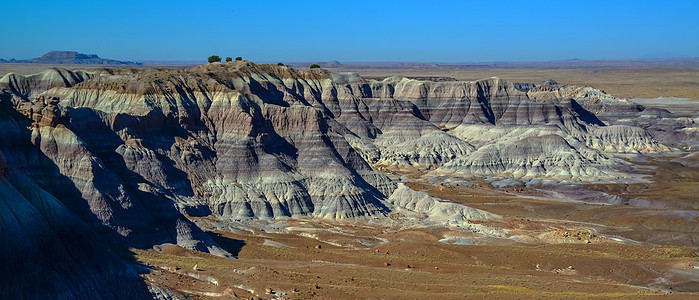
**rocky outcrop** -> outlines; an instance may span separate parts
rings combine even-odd
[[[586,157],[569,144],[565,139],[555,134],[529,137],[520,140],[515,143],[498,143],[484,146],[471,155],[451,161],[440,168],[440,172],[453,172],[463,174],[473,174],[496,175],[519,178],[529,178],[544,175],[557,178],[600,178],[606,169],[599,166],[591,167],[601,158],[597,157],[592,158]]]
[[[624,99],[618,99],[602,91],[589,86],[559,85],[560,84],[547,84],[534,87],[528,90],[527,94],[530,98],[542,101],[565,98],[574,99],[584,108],[592,113],[596,116],[608,121],[623,117],[628,117],[644,110],[643,106]]]
[[[487,234],[492,236],[505,237],[505,231],[500,229],[474,224],[469,221],[474,220],[495,220],[500,219],[500,216],[477,209],[472,208],[449,201],[447,201],[432,197],[426,193],[412,190],[403,183],[399,183],[396,189],[389,197],[387,201],[396,211],[406,210],[411,212],[425,215],[427,221],[449,226],[461,227],[473,232]]]
[[[569,96],[595,96],[611,103],[615,99],[603,93],[557,85],[554,81],[538,85],[519,85],[497,78],[471,82],[445,81],[423,81],[399,77],[387,78],[381,81],[367,80],[350,73],[333,73],[320,69],[298,71],[285,66],[261,65],[241,61],[205,65],[186,70],[99,70],[91,73],[50,70],[43,75],[28,76],[6,75],[0,82],[13,97],[16,107],[26,115],[40,111],[34,119],[47,113],[46,127],[61,121],[87,153],[130,188],[132,194],[142,193],[170,199],[181,212],[190,215],[214,215],[231,219],[313,216],[335,218],[381,215],[388,211],[383,202],[393,191],[395,184],[375,168],[421,169],[463,176],[491,175],[521,177],[545,177],[558,180],[593,180],[619,177],[613,166],[624,163],[609,155],[615,153],[663,151],[667,150],[641,129],[629,126],[605,126],[595,115]],[[45,105],[21,101],[29,95],[41,95],[48,99]]]
[[[99,227],[92,226],[76,214],[85,205],[59,198],[55,192],[46,188],[48,181],[56,181],[52,184],[56,189],[71,190],[71,185],[61,177],[55,165],[30,142],[31,133],[27,129],[23,117],[13,110],[6,96],[0,99],[0,127],[3,133],[0,137],[0,225],[3,233],[0,237],[0,263],[3,267],[0,277],[0,294],[10,299],[55,299],[80,297],[97,299],[123,297],[136,299],[149,297],[150,293],[132,265],[126,263],[105,243],[99,233]]]
[[[16,105],[22,101],[28,101],[33,100],[39,96],[39,94],[56,87],[71,87],[78,83],[95,76],[99,76],[99,72],[72,71],[56,68],[52,68],[40,73],[28,76],[24,76],[13,73],[9,73],[0,78],[0,91],[5,91],[11,94],[12,102]]]

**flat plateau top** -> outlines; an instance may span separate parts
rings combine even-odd
[[[463,81],[471,81],[494,76],[501,78],[505,78],[514,82],[524,82],[535,83],[550,79],[563,83],[579,85],[589,85],[621,98],[647,98],[670,97],[693,99],[699,99],[699,68],[610,68],[576,69],[525,68],[511,69],[485,68],[463,68],[457,69],[446,67],[417,67],[407,66],[385,67],[376,67],[344,65],[336,68],[326,68],[334,72],[355,72],[364,77],[373,78],[382,78],[390,76],[401,75],[408,77],[449,77]],[[69,69],[82,69],[112,67],[119,68],[142,68],[149,67],[182,68],[194,67],[193,62],[183,62],[170,64],[146,64],[142,66],[71,65],[67,64],[58,65],[42,64],[0,63],[0,77],[11,72],[23,75],[38,73],[52,67],[59,67]]]

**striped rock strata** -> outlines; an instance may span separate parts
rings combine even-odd
[[[593,94],[611,104],[614,98],[598,91],[554,85],[525,86],[494,78],[473,82],[431,82],[392,77],[379,81],[363,79],[355,74],[329,72],[322,70],[299,71],[286,67],[263,65],[242,61],[204,65],[186,70],[152,70],[106,69],[73,72],[57,69],[26,77],[8,74],[0,82],[0,86],[10,94],[14,106],[27,115],[46,110],[29,104],[35,95],[57,100],[62,112],[52,111],[67,120],[58,145],[44,152],[55,161],[63,174],[76,183],[99,181],[83,174],[74,158],[84,156],[84,164],[98,160],[107,172],[108,182],[122,181],[126,192],[114,192],[110,194],[142,195],[170,199],[180,211],[193,216],[215,215],[232,219],[312,216],[338,218],[383,214],[391,209],[384,201],[397,186],[374,167],[406,168],[432,170],[436,175],[538,177],[560,180],[603,180],[625,176],[615,169],[624,162],[614,157],[614,153],[641,153],[665,151],[648,133],[637,127],[605,124],[570,96]],[[56,135],[43,120],[33,130],[34,140]],[[95,207],[104,205],[98,199],[104,195],[84,189],[80,191]],[[108,224],[112,215],[98,212],[100,220]]]
[[[604,180],[625,176],[616,168],[625,164],[614,153],[650,153],[668,150],[640,127],[606,124],[590,111],[596,108],[612,111],[630,105],[598,91],[585,89],[582,105],[576,101],[582,90],[560,85],[519,85],[495,77],[473,82],[430,82],[391,76],[381,81],[367,80],[355,74],[327,72],[319,69],[298,71],[291,68],[240,61],[205,65],[185,70],[157,69],[101,69],[82,71],[52,69],[32,76],[7,75],[1,78],[0,151],[0,214],[3,228],[10,228],[3,241],[27,236],[26,243],[10,248],[4,257],[21,260],[46,255],[40,246],[36,253],[19,251],[58,239],[74,238],[74,243],[64,245],[65,254],[77,250],[100,252],[93,260],[110,262],[94,280],[119,277],[126,287],[104,286],[106,292],[124,289],[138,295],[144,291],[132,269],[98,243],[89,243],[97,237],[109,244],[145,247],[167,242],[217,255],[230,256],[185,217],[213,216],[226,221],[256,218],[311,217],[339,219],[366,216],[380,217],[393,210],[410,210],[426,214],[431,219],[468,227],[467,220],[497,218],[492,214],[431,198],[393,181],[379,169],[424,170],[436,176],[497,176],[562,180]],[[598,108],[588,96],[592,94],[605,102]],[[23,296],[21,286],[5,294]],[[66,237],[67,232],[83,232],[79,237]],[[52,297],[64,291],[57,287],[55,294],[34,295]]]

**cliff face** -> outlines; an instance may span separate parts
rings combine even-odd
[[[605,126],[592,112],[569,97],[571,88],[556,86],[522,88],[498,77],[474,82],[433,82],[394,77],[380,81],[366,80],[354,74],[332,73],[322,70],[297,71],[290,68],[242,62],[208,64],[187,70],[100,70],[93,72],[73,72],[56,69],[28,77],[9,74],[0,83],[11,94],[14,107],[35,119],[47,114],[63,117],[61,130],[44,118],[33,122],[32,139],[72,182],[79,182],[81,194],[96,212],[104,205],[106,189],[114,199],[148,197],[169,199],[181,212],[191,215],[217,215],[232,219],[311,216],[337,218],[382,214],[390,209],[383,204],[396,185],[374,167],[433,169],[435,174],[447,173],[460,176],[487,176],[508,174],[517,178],[542,177],[559,180],[594,180],[620,177],[614,166],[624,163],[609,154],[619,152],[653,152],[666,150],[642,129],[628,126]],[[140,205],[97,213],[101,223],[125,219],[116,216],[125,210],[150,210]],[[62,109],[61,113],[31,103],[31,98],[40,95]],[[116,223],[112,226],[126,233],[131,227]],[[596,90],[612,105],[614,98]],[[108,186],[90,187],[108,182]]]
[[[0,238],[0,264],[4,265],[0,276],[0,294],[4,297],[15,299],[65,299],[77,297],[88,299],[114,298],[118,292],[125,297],[137,299],[149,297],[148,289],[133,267],[124,263],[105,243],[96,242],[102,238],[99,234],[101,225],[90,224],[93,218],[86,215],[82,220],[78,215],[85,210],[86,203],[80,203],[78,198],[70,199],[61,196],[72,192],[78,193],[77,186],[60,173],[57,166],[32,141],[32,132],[27,129],[28,121],[13,109],[7,98],[3,97],[0,104],[0,127],[3,133],[0,137],[0,214],[0,227],[2,231]]]
[[[286,67],[239,62],[208,64],[186,70],[120,70],[70,71],[55,68],[32,76],[5,75],[1,80],[3,113],[0,117],[2,188],[5,204],[3,222],[17,236],[28,235],[30,244],[9,248],[15,256],[21,249],[45,242],[42,237],[29,234],[28,230],[64,231],[64,226],[74,226],[109,243],[141,247],[167,242],[223,256],[228,255],[184,216],[210,216],[232,220],[252,218],[311,217],[339,219],[382,215],[394,209],[425,210],[446,219],[445,211],[484,219],[493,216],[476,210],[457,208],[410,192],[378,171],[386,168],[430,170],[435,176],[509,176],[523,179],[540,177],[558,180],[600,180],[624,176],[614,168],[625,163],[611,155],[618,152],[653,152],[666,150],[641,128],[629,126],[605,126],[590,110],[590,105],[582,105],[557,88],[533,90],[496,78],[472,82],[433,82],[394,77],[380,81],[366,80],[354,74],[337,74],[318,69],[299,71]],[[94,259],[114,262],[104,276],[134,277],[117,257],[95,255]],[[35,228],[7,211],[21,208],[41,225]],[[27,252],[25,258],[43,256],[42,252]],[[86,247],[82,239],[74,247]],[[64,236],[46,235],[62,241]],[[96,245],[94,251],[108,254]],[[608,107],[615,107],[610,97]]]

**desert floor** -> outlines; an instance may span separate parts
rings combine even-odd
[[[330,299],[372,298],[377,299],[424,299],[428,298],[455,299],[488,297],[521,299],[538,298],[623,298],[644,299],[666,297],[682,299],[699,297],[699,223],[696,217],[688,218],[681,212],[698,210],[699,170],[664,161],[645,162],[639,173],[649,175],[650,183],[590,185],[579,187],[581,193],[620,194],[632,203],[637,199],[649,200],[653,205],[613,205],[552,197],[549,190],[523,187],[496,189],[485,182],[477,182],[473,187],[433,185],[421,178],[419,173],[409,174],[411,188],[501,215],[503,219],[479,223],[492,227],[508,229],[508,237],[490,237],[451,227],[433,226],[415,221],[420,218],[395,211],[386,220],[372,219],[337,221],[315,219],[260,221],[229,223],[206,219],[194,219],[202,228],[219,228],[208,232],[214,239],[239,259],[225,259],[166,245],[146,250],[133,249],[134,260],[144,265],[144,277],[197,298],[243,297],[297,299],[315,298]]]

